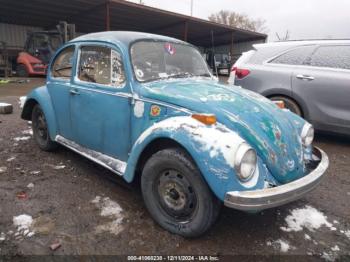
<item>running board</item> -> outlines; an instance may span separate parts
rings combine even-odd
[[[117,174],[121,176],[123,176],[126,169],[126,162],[116,159],[96,151],[89,149],[78,144],[74,142],[59,135],[55,136],[55,141],[60,144],[87,158],[104,167]]]

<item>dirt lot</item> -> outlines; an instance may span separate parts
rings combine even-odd
[[[136,254],[172,255],[185,254],[230,255],[259,255],[282,254],[304,255],[298,259],[310,259],[322,256],[325,260],[350,259],[350,138],[317,135],[315,143],[326,151],[329,156],[331,164],[326,177],[318,188],[303,199],[289,205],[255,214],[248,214],[224,208],[215,226],[203,237],[196,239],[186,239],[170,234],[154,223],[145,209],[139,188],[137,184],[128,185],[113,174],[67,149],[61,148],[56,153],[48,153],[40,151],[31,137],[28,123],[20,119],[20,110],[18,106],[18,96],[23,95],[34,86],[40,84],[44,79],[31,79],[30,83],[17,83],[0,85],[0,102],[11,102],[14,106],[14,113],[9,115],[0,115],[0,255],[65,254],[123,254],[127,255]],[[62,246],[53,252],[50,245],[58,241]]]

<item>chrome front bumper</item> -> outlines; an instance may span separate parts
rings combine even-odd
[[[325,152],[318,148],[314,147],[315,152],[320,161],[314,170],[304,177],[289,183],[275,187],[251,191],[232,191],[225,194],[224,205],[232,208],[247,211],[256,211],[270,208],[282,205],[293,201],[300,198],[307,193],[314,189],[318,185],[329,165],[329,159]]]

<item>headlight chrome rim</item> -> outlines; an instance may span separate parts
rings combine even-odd
[[[305,124],[302,129],[301,135],[302,143],[306,147],[311,145],[314,139],[314,130],[313,126],[309,123],[305,123]]]
[[[234,165],[237,175],[240,180],[240,181],[245,182],[249,181],[253,176],[256,170],[257,162],[257,157],[256,152],[251,146],[246,143],[242,143],[238,148],[236,153],[235,156]],[[244,161],[244,158],[249,156],[246,154],[250,154],[252,152],[254,155],[254,164],[253,164],[249,174],[247,175],[242,173],[242,165]]]

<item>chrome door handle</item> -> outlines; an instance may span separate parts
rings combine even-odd
[[[297,77],[296,78],[303,80],[306,80],[311,81],[315,79],[313,76],[299,74],[295,76]]]
[[[71,89],[70,92],[71,95],[80,95],[80,94],[77,90]]]

